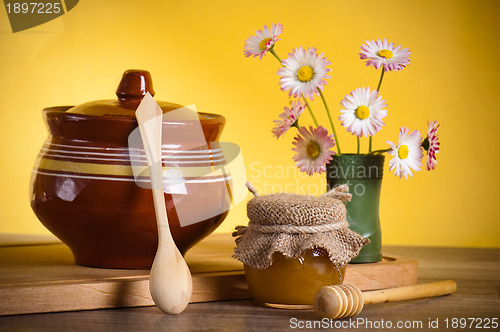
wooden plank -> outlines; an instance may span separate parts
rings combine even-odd
[[[456,280],[458,286],[456,294],[442,297],[381,304],[367,305],[353,321],[363,320],[367,323],[378,324],[382,321],[393,323],[392,329],[387,328],[382,330],[396,330],[396,322],[413,323],[423,322],[422,328],[415,327],[414,330],[450,331],[452,319],[467,317],[483,318],[481,323],[478,319],[474,323],[484,324],[484,318],[491,319],[500,317],[500,249],[397,247],[385,247],[386,251],[402,256],[411,256],[418,260],[419,283],[450,279]],[[53,332],[80,331],[106,332],[115,330],[134,331],[171,331],[205,330],[228,331],[257,331],[290,330],[291,320],[299,322],[319,321],[320,317],[315,314],[313,310],[280,310],[258,306],[251,300],[238,300],[190,304],[181,315],[165,315],[155,307],[140,307],[134,308],[51,313],[40,315],[17,315],[0,317],[0,331],[49,331]],[[362,323],[356,328],[335,328],[335,331],[352,330],[378,330]],[[437,328],[429,328],[430,322],[438,322]],[[333,321],[347,325],[351,320]]]
[[[344,284],[354,284],[363,290],[370,290],[383,289],[416,284],[418,279],[417,274],[417,261],[413,259],[406,257],[388,254],[384,254],[382,262],[366,264],[349,264],[347,267],[346,276],[344,280]]]
[[[58,238],[53,235],[36,235],[28,234],[30,235],[22,234],[16,234],[0,233],[0,247],[9,246],[31,245],[48,244],[53,244],[62,242]]]
[[[109,279],[105,281],[88,281],[84,280],[79,282],[35,284],[26,284],[11,287],[7,290],[0,287],[0,297],[4,300],[0,301],[0,315],[87,310],[96,309],[149,306],[154,305],[149,292],[149,276],[142,277],[120,278],[113,280]],[[241,273],[227,272],[193,274],[193,292],[190,303],[220,300],[245,299],[251,298],[245,278]]]
[[[16,246],[0,247],[0,315],[46,312],[50,312],[154,305],[149,293],[149,270],[129,270],[92,268],[75,265],[69,248],[62,244],[49,244],[33,246]],[[242,264],[231,257],[234,245],[233,239],[230,234],[214,234],[187,252],[186,259],[193,275],[193,294],[190,302],[200,302],[252,298],[244,276]],[[416,282],[417,265],[415,260],[402,257],[385,255],[383,262],[372,264],[350,264],[347,270],[345,283],[353,283],[366,290],[408,285]]]

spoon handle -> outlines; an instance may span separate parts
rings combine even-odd
[[[148,92],[145,98],[145,102],[149,103],[147,107],[141,107],[136,113],[137,118],[149,168],[154,201],[154,205],[158,226],[163,227],[168,226],[168,217],[164,211],[166,211],[163,189],[162,170],[161,136],[162,134],[162,111]]]
[[[364,304],[370,304],[391,302],[440,296],[454,293],[457,287],[455,282],[451,280],[446,280],[444,281],[440,281],[393,288],[371,291],[367,291],[363,292],[363,298]]]

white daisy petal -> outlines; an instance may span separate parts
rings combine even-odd
[[[366,59],[366,66],[372,66],[378,69],[382,66],[384,66],[385,71],[390,71],[394,70],[396,71],[404,69],[410,62],[410,54],[409,49],[403,48],[399,45],[395,47],[393,42],[389,43],[385,38],[382,42],[379,38],[377,41],[366,41],[366,44],[361,46],[361,50],[359,54],[361,59]]]
[[[244,52],[245,56],[249,57],[250,56],[257,57],[258,55],[260,59],[272,48],[278,39],[277,38],[283,31],[283,26],[280,24],[275,24],[273,23],[270,28],[266,25],[264,25],[263,29],[256,31],[256,35],[250,37],[245,41]]]
[[[300,47],[293,50],[287,59],[281,61],[284,67],[279,69],[277,73],[280,77],[280,85],[282,91],[289,91],[289,96],[300,97],[308,97],[312,100],[315,94],[319,94],[318,89],[324,90],[324,85],[326,85],[326,79],[332,77],[326,74],[332,70],[325,67],[331,63],[327,59],[323,57],[323,53],[318,55],[315,48],[309,48],[306,50]]]
[[[284,112],[279,115],[280,119],[278,120],[273,120],[276,124],[272,131],[274,136],[278,138],[283,135],[288,131],[290,127],[294,125],[304,110],[306,105],[302,104],[300,100],[292,101],[291,107],[285,107]]]
[[[413,176],[412,170],[415,171],[420,171],[421,161],[423,157],[421,142],[421,134],[416,130],[409,134],[409,129],[406,127],[401,127],[399,133],[399,141],[397,145],[389,141],[387,141],[391,149],[389,153],[393,158],[389,161],[390,171],[394,171],[396,176],[403,177],[408,180],[408,176]]]
[[[354,134],[358,137],[365,136],[372,136],[376,133],[381,130],[384,125],[382,120],[387,114],[387,110],[380,109],[387,106],[381,96],[380,97],[375,89],[372,93],[369,88],[362,87],[364,88],[358,88],[347,95],[344,98],[340,103],[344,108],[340,110],[342,114],[339,118],[345,128],[352,134]]]
[[[431,170],[435,169],[437,165],[436,155],[434,154],[439,153],[440,147],[439,149],[440,143],[438,140],[437,130],[439,126],[436,121],[433,121],[428,124],[428,130],[427,137],[425,141],[425,147],[424,147],[427,151],[426,169]]]
[[[314,173],[321,173],[326,171],[325,164],[332,160],[332,155],[336,153],[330,150],[335,144],[335,142],[332,135],[328,135],[328,131],[324,127],[320,126],[316,128],[311,127],[310,125],[309,130],[305,127],[300,127],[298,136],[294,140],[293,145],[295,146],[292,150],[296,152],[293,158],[296,163],[296,165],[301,171],[311,175]]]

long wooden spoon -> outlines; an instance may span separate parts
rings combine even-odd
[[[136,115],[149,167],[158,232],[158,249],[151,269],[149,285],[151,295],[158,308],[169,314],[179,314],[185,309],[189,302],[192,292],[192,280],[190,271],[184,259],[174,242],[170,231],[164,195],[162,173],[161,139],[162,125],[162,111],[151,95],[147,93],[136,110]]]

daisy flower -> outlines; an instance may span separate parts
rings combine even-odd
[[[283,26],[280,24],[275,24],[273,23],[269,29],[267,25],[264,25],[263,29],[256,31],[256,35],[253,35],[246,40],[244,48],[244,54],[248,57],[253,55],[255,57],[260,56],[259,59],[261,59],[274,45],[278,39],[277,38],[283,31]]]
[[[272,131],[274,136],[277,138],[286,133],[290,127],[294,125],[297,121],[299,117],[305,109],[305,105],[300,102],[300,100],[295,100],[297,101],[293,101],[290,108],[285,106],[284,108],[284,112],[278,116],[282,119],[277,120],[273,120],[276,124]]]
[[[309,175],[316,173],[326,172],[326,168],[325,164],[333,159],[332,155],[336,153],[330,150],[335,144],[335,142],[332,135],[328,135],[328,131],[324,127],[320,126],[315,129],[310,125],[309,130],[304,127],[300,127],[298,136],[294,140],[293,144],[295,148],[291,149],[297,153],[292,157],[300,171],[305,172]]]
[[[432,170],[436,168],[437,162],[435,154],[439,152],[440,143],[438,140],[437,130],[439,126],[436,121],[432,121],[428,126],[428,133],[426,139],[422,142],[422,146],[427,152],[427,159],[426,166],[427,170]]]
[[[383,40],[377,39],[377,41],[366,41],[366,46],[364,43],[361,47],[360,58],[368,60],[366,62],[367,66],[372,66],[378,69],[383,65],[385,71],[390,71],[394,70],[396,71],[401,70],[410,63],[410,51],[406,48],[401,49],[401,45],[394,47],[394,43],[388,43],[386,39]]]
[[[281,90],[284,91],[290,90],[288,95],[296,97],[304,97],[308,96],[312,101],[314,93],[318,93],[318,89],[324,90],[323,85],[326,85],[326,78],[332,78],[326,74],[332,70],[325,67],[331,63],[324,56],[324,52],[318,55],[315,48],[309,48],[306,50],[300,47],[293,50],[287,59],[282,61],[283,68],[280,68],[277,73],[280,77]]]
[[[419,171],[422,165],[421,160],[423,156],[421,145],[421,134],[416,130],[409,134],[409,129],[403,126],[399,131],[399,141],[398,145],[388,141],[388,143],[392,150],[388,152],[394,157],[389,161],[390,171],[395,170],[395,175],[400,177],[404,176],[408,180],[408,175],[413,176],[411,169],[412,170]]]
[[[370,91],[370,88],[366,88],[358,88],[345,96],[345,98],[339,103],[344,107],[339,118],[345,128],[352,134],[356,134],[357,137],[366,136],[372,136],[377,132],[381,130],[384,124],[382,119],[387,116],[387,110],[381,108],[387,107],[387,105],[380,95],[379,97],[377,90]]]

